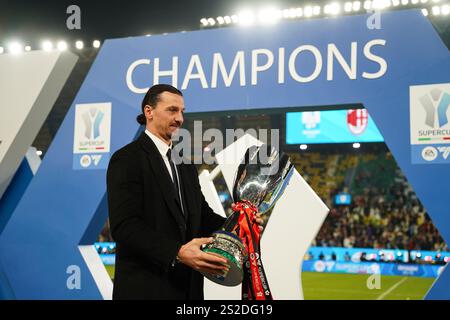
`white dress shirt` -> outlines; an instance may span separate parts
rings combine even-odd
[[[173,175],[167,154],[167,151],[172,147],[172,143],[169,145],[161,139],[155,135],[150,132],[150,131],[146,129],[145,132],[152,140],[156,146],[162,157],[169,173],[173,181]]]

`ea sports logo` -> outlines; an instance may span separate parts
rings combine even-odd
[[[361,134],[366,130],[368,123],[368,114],[367,110],[363,109],[358,109],[356,110],[348,110],[347,115],[347,125],[352,134],[356,135],[360,135]]]

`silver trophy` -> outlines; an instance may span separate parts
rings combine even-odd
[[[288,183],[293,171],[293,166],[289,158],[286,154],[281,154],[274,148],[269,149],[267,145],[250,147],[246,152],[244,158],[238,168],[234,181],[233,194],[234,208],[238,206],[242,208],[253,208],[253,211],[261,214],[265,225],[277,200],[279,199]],[[203,251],[218,255],[227,259],[230,267],[229,272],[223,276],[217,276],[209,274],[204,274],[207,278],[216,283],[227,286],[235,286],[240,284],[244,280],[245,268],[245,264],[248,258],[248,251],[246,246],[240,237],[239,223],[243,220],[242,212],[234,211],[227,219],[221,229],[212,234],[214,241],[203,248]],[[251,244],[259,253],[259,240]]]

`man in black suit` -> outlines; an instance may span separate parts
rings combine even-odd
[[[211,233],[221,227],[226,219],[214,213],[207,203],[201,191],[195,166],[188,164],[175,164],[171,158],[172,134],[183,124],[184,103],[182,93],[172,86],[160,84],[150,88],[142,102],[142,113],[137,119],[139,123],[146,126],[146,130],[140,135],[138,139],[115,152],[110,161],[107,174],[107,186],[111,234],[117,245],[113,299],[203,299],[203,276],[200,272],[223,274],[228,271],[227,260],[223,258],[201,251],[201,246],[212,241]]]

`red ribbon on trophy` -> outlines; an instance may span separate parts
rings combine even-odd
[[[248,260],[244,265],[244,276],[242,284],[242,300],[273,300],[269,287],[262,263],[260,251],[260,245],[261,233],[258,225],[256,222],[256,216],[259,210],[249,201],[243,200],[233,204],[232,208],[234,212],[240,212],[238,222],[234,227],[233,232],[238,235],[248,252]]]

